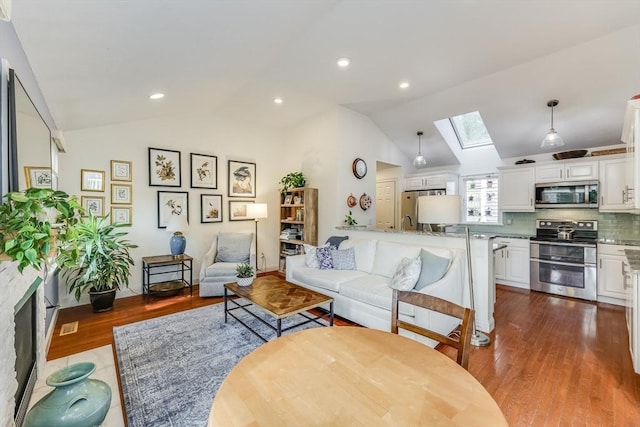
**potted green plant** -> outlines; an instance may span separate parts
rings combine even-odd
[[[237,282],[239,286],[247,286],[251,284],[254,278],[254,271],[252,266],[248,263],[239,263],[236,268],[236,274]]]
[[[350,226],[355,225],[357,225],[357,221],[355,219],[352,214],[352,211],[348,211],[350,212],[346,215],[345,216],[344,222],[345,224]]]
[[[18,192],[10,192],[6,194],[0,207],[0,256],[6,260],[17,261],[19,273],[29,266],[39,270],[51,261],[55,261],[56,256],[63,250],[65,240],[72,234],[72,229],[79,221],[83,210],[76,197],[61,191],[43,188],[31,188]]]
[[[74,227],[72,234],[65,242],[66,251],[62,251],[58,259],[62,268],[61,277],[67,281],[68,290],[79,301],[83,292],[88,292],[94,312],[108,311],[112,309],[116,291],[129,284],[130,268],[135,264],[129,250],[138,246],[123,238],[128,232],[119,231],[121,227],[125,227],[129,224],[117,223],[110,224],[109,216],[98,217],[91,214]]]
[[[281,192],[283,193],[287,192],[290,188],[299,188],[304,187],[306,183],[306,179],[302,172],[291,172],[280,179],[279,184],[282,185]]]

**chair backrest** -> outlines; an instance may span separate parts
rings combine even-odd
[[[457,350],[456,362],[466,369],[468,369],[469,350],[472,332],[472,322],[474,318],[474,310],[460,306],[452,302],[430,295],[417,292],[395,290],[394,288],[393,293],[391,327],[391,332],[397,334],[399,328],[407,330],[437,341],[441,343],[452,347]],[[399,319],[399,301],[455,317],[461,320],[460,333],[459,338],[444,335],[438,332],[434,331],[403,321]]]

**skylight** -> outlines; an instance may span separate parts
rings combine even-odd
[[[449,119],[462,149],[484,146],[493,144],[490,136],[478,111],[471,112],[449,118]]]

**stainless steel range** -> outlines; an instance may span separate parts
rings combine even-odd
[[[536,236],[530,240],[530,286],[532,290],[595,301],[597,297],[597,221],[578,221],[536,220]]]

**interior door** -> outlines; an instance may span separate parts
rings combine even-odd
[[[395,229],[396,205],[396,183],[393,179],[386,181],[380,181],[376,182],[376,228],[381,229]]]

